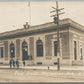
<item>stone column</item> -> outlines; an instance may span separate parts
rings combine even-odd
[[[8,41],[8,60],[10,60],[10,43],[12,42]]]
[[[20,40],[20,59],[22,62],[22,40]]]
[[[17,58],[20,59],[20,39],[16,39],[16,60]]]
[[[46,59],[50,59],[48,60],[52,59],[52,40],[53,36],[51,35],[46,35],[45,38],[45,51],[46,49],[45,55]]]
[[[16,49],[16,40],[13,40],[13,42],[15,50],[15,60],[16,58],[16,54],[17,56]]]
[[[34,59],[34,39],[35,38],[31,37],[29,39],[29,45],[30,55],[32,55],[32,59]]]
[[[4,42],[3,53],[6,61],[7,59],[8,61],[8,41],[6,41]]]

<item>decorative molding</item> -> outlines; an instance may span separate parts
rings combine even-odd
[[[10,38],[8,37],[14,38],[21,35],[24,36],[24,33],[26,35],[32,32],[36,32],[41,31],[39,32],[44,31],[48,30],[47,31],[51,30],[56,29],[56,27],[57,25],[51,22],[51,23],[42,24],[42,25],[33,26],[28,29],[27,27],[25,32],[25,29],[20,29],[8,32],[2,33],[0,34],[0,38],[5,39],[6,38]],[[84,32],[84,26],[82,26],[79,24],[75,22],[70,19],[66,18],[68,19],[61,20],[60,23],[60,27],[62,27],[61,29],[64,27],[62,26],[67,26],[65,25],[70,26],[72,27],[80,30]],[[65,30],[65,27],[64,28]],[[14,37],[14,35],[15,35],[15,36]]]

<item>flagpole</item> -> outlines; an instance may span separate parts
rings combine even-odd
[[[31,25],[31,8],[30,1],[28,2],[29,14],[29,18],[28,16],[29,20],[29,25]]]

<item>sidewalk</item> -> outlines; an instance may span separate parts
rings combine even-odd
[[[62,66],[61,65],[60,70],[84,70],[84,66]],[[39,69],[47,70],[48,68],[48,66],[27,66],[23,67],[19,67],[22,69],[36,69],[34,70]],[[49,70],[57,70],[57,66],[49,66]],[[4,68],[8,69],[11,67],[9,66],[0,66],[0,69],[6,69]]]
[[[84,66],[62,66],[61,65],[60,70],[84,70]],[[30,69],[43,69],[47,70],[48,68],[48,66],[29,66],[25,67],[21,67],[21,68]],[[49,66],[49,69],[52,70],[57,70],[57,66]]]

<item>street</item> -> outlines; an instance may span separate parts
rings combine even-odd
[[[78,71],[70,70],[59,70],[61,71],[53,70],[41,70],[31,69],[33,70],[29,69],[0,69],[0,82],[84,82],[84,72],[82,69],[81,71],[77,70]]]

